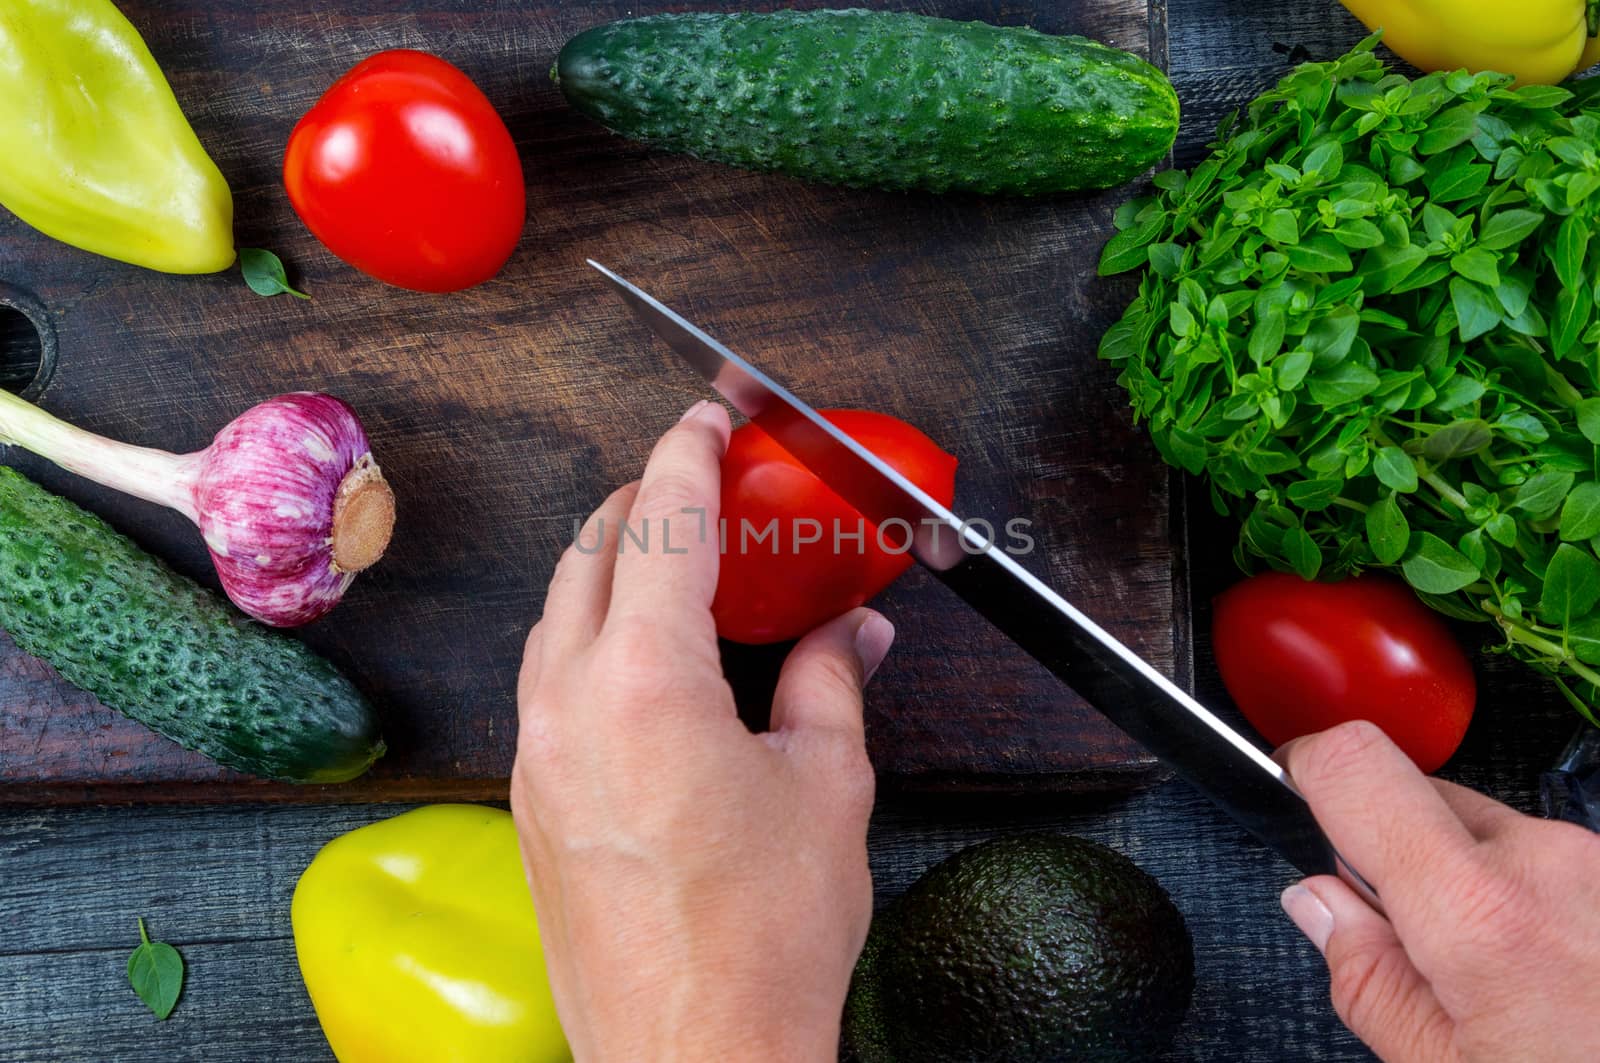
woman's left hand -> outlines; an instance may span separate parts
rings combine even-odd
[[[785,664],[774,700],[770,733],[752,735],[740,721],[722,671],[711,606],[718,568],[719,463],[731,432],[726,412],[718,405],[699,404],[657,443],[641,483],[623,487],[601,506],[556,568],[543,617],[529,638],[518,692],[521,727],[511,795],[562,1022],[578,1060],[834,1059],[847,984],[871,917],[871,891],[865,837],[875,787],[864,749],[861,688],[889,649],[894,630],[880,615],[861,608],[823,625],[799,643]],[[622,522],[650,537],[645,549],[619,535]]]

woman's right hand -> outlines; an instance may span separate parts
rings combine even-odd
[[[1388,1063],[1600,1061],[1600,837],[1576,826],[1527,817],[1475,791],[1424,776],[1376,726],[1360,721],[1289,743],[1278,754],[1336,848],[1377,890],[1388,917],[1378,914],[1337,877],[1313,877],[1286,889],[1284,909],[1329,962],[1333,1003],[1341,1019]]]

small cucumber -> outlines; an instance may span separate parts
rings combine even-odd
[[[1162,71],[1128,53],[1086,39],[894,12],[844,10],[653,16],[601,25],[572,38],[561,51],[553,75],[572,107],[625,136],[706,159],[844,186],[1025,195],[1110,187],[1129,181],[1169,153],[1179,125],[1178,97]]]
[[[385,750],[374,711],[346,677],[299,642],[251,622],[216,595],[182,577],[95,516],[0,465],[0,625],[24,651],[50,662],[65,679],[160,733],[233,769],[295,783],[336,783],[361,775]]]

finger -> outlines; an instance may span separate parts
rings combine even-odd
[[[872,610],[861,608],[836,618],[811,632],[796,645],[784,662],[774,693],[770,729],[775,732],[822,728],[841,732],[857,741],[862,732],[862,689],[890,649],[895,631],[889,621]]]
[[[519,715],[519,721],[525,722],[525,716],[531,704],[532,696],[539,677],[541,665],[541,649],[544,627],[542,621],[535,624],[526,639],[517,685],[517,699]]]
[[[1390,913],[1404,932],[1408,905],[1414,910],[1425,905],[1441,875],[1448,876],[1468,858],[1476,841],[1424,774],[1373,723],[1357,721],[1291,742],[1277,754],[1338,852],[1378,891]]]
[[[670,632],[699,629],[712,630],[709,609],[715,592],[719,563],[720,465],[732,429],[726,410],[716,403],[702,403],[692,408],[655,446],[628,517],[629,533],[619,542],[613,581],[611,608],[618,617],[642,618],[653,627]]]
[[[605,620],[611,594],[621,525],[631,509],[640,486],[635,481],[616,490],[591,514],[558,563],[547,592],[543,616],[550,621],[544,641],[546,660],[563,659],[594,640]]]
[[[1342,1021],[1382,1059],[1430,1063],[1455,1059],[1452,1020],[1439,1004],[1430,985],[1412,963],[1391,924],[1369,906],[1342,881],[1330,876],[1318,876],[1288,887],[1280,900],[1286,913],[1324,955],[1329,967],[1332,1002]]]
[[[1507,826],[1524,818],[1520,812],[1473,789],[1440,779],[1429,780],[1452,811],[1478,841],[1488,841]]]

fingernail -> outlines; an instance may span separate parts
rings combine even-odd
[[[860,664],[864,684],[870,680],[885,658],[894,640],[895,630],[891,622],[881,615],[874,612],[865,619],[857,630],[854,641],[854,648]]]
[[[1284,890],[1280,897],[1281,906],[1290,919],[1320,952],[1325,952],[1326,946],[1334,928],[1334,919],[1331,911],[1317,895],[1301,883],[1295,883]]]
[[[679,423],[686,421],[698,413],[709,405],[709,400],[702,399],[698,401],[686,410],[684,414],[680,417]]]

